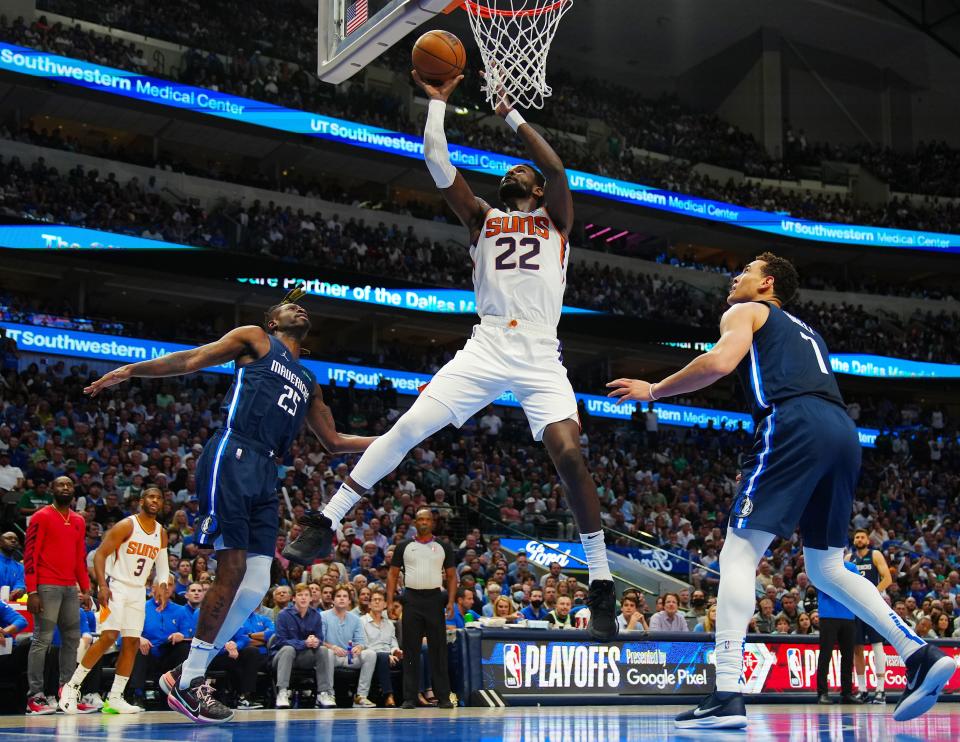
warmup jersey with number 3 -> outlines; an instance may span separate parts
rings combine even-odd
[[[130,516],[126,519],[133,523],[132,535],[113,553],[107,556],[105,572],[111,581],[115,580],[127,586],[143,588],[150,574],[161,546],[161,529],[159,525],[155,526],[152,533],[147,533],[142,527],[137,516]]]
[[[846,546],[862,452],[856,427],[847,414],[830,362],[827,347],[820,335],[805,323],[771,303],[761,302],[769,308],[768,320],[755,332],[749,352],[736,368],[751,407],[756,426],[753,449],[744,460],[738,494],[730,513],[730,527],[759,530],[787,538],[799,527],[805,547],[820,549]]]
[[[480,236],[470,252],[474,267],[474,283],[478,315],[522,319],[541,325],[555,328],[560,321],[569,255],[569,247],[566,240],[553,223],[545,209],[540,208],[532,212],[507,212],[494,208],[487,212]]]
[[[273,555],[278,524],[276,457],[284,455],[301,429],[312,401],[315,379],[312,373],[296,360],[282,342],[270,335],[270,349],[263,357],[235,371],[234,382],[224,400],[225,424],[206,444],[197,464],[196,475],[200,514],[197,540],[200,545],[221,549],[240,549],[252,554]]]

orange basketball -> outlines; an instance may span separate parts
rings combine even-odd
[[[466,51],[460,39],[455,35],[449,32],[441,30],[431,30],[419,37],[412,50],[412,64],[426,82],[443,82],[461,74],[466,62]]]

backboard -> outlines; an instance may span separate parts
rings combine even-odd
[[[318,77],[322,80],[335,84],[345,81],[414,30],[438,14],[451,12],[463,4],[463,0],[318,0]]]

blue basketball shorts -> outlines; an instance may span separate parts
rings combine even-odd
[[[772,405],[770,413],[758,423],[753,449],[742,470],[739,490],[730,514],[730,527],[760,530],[787,538],[799,526],[804,545],[814,548],[841,547],[847,545],[855,491],[860,472],[861,450],[857,429],[842,407],[815,397],[803,396]]]
[[[262,445],[229,430],[220,430],[208,441],[197,463],[196,476],[198,497],[200,506],[197,524],[197,544],[217,549],[242,549],[249,553],[272,556],[275,552],[279,524],[278,507],[278,470],[274,459]]]

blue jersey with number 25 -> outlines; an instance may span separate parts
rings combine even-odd
[[[316,382],[313,374],[293,357],[288,348],[274,336],[270,336],[270,351],[261,358],[235,370],[234,382],[224,400],[223,409],[226,414],[225,428],[259,442],[278,456],[284,455],[300,431],[311,402]]]

